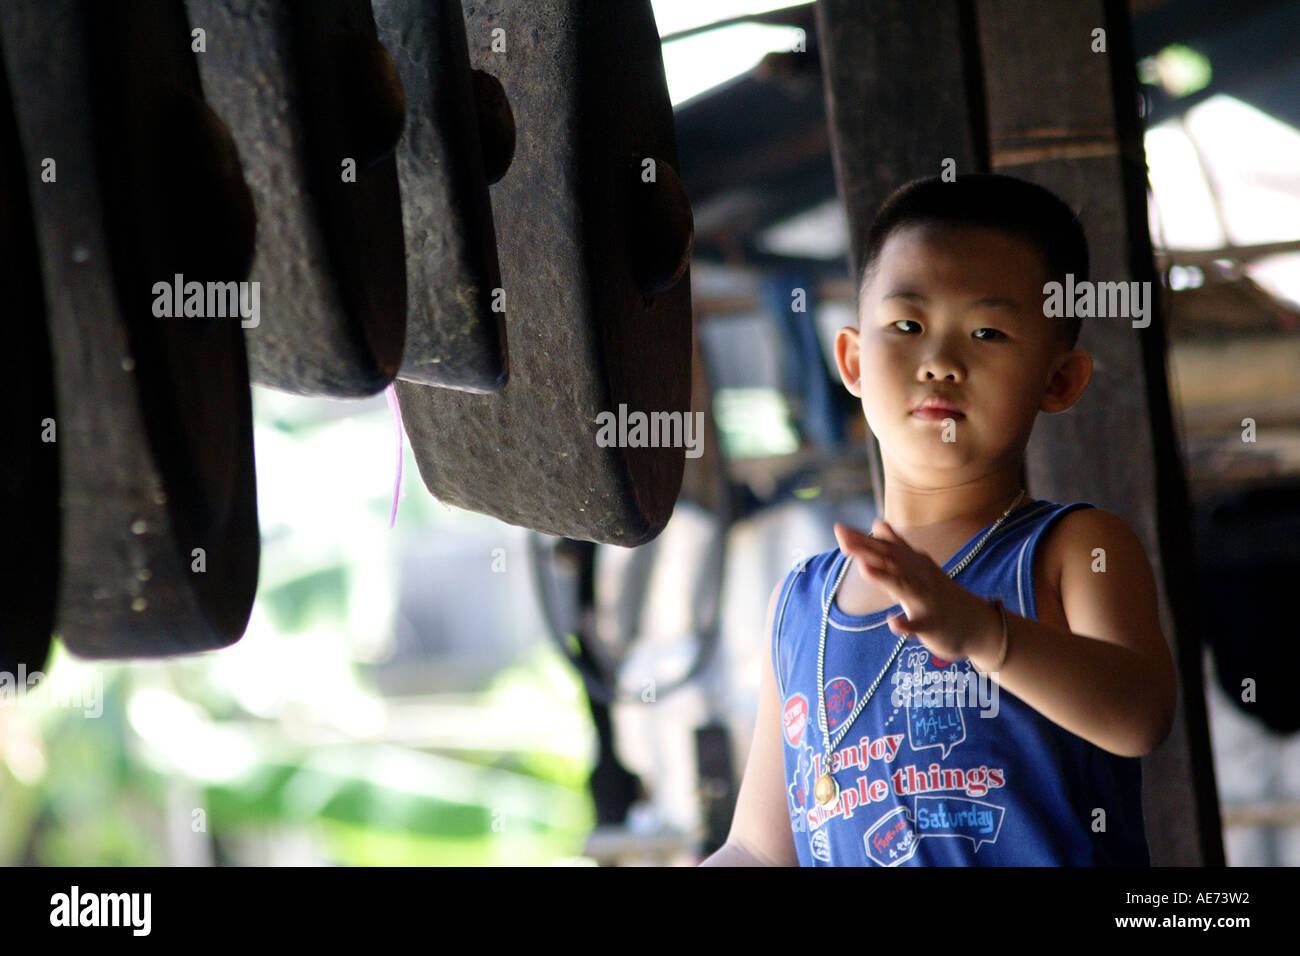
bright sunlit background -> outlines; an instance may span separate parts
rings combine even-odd
[[[757,23],[734,23],[664,43],[663,54],[670,98],[674,106],[752,69],[768,52],[794,49],[801,39],[802,30]],[[801,5],[796,2],[747,2],[743,0],[710,0],[704,3],[685,0],[654,0],[653,8],[660,35],[665,37],[743,16]]]

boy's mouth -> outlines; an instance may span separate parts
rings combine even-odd
[[[934,420],[940,420],[946,418],[960,419],[965,417],[964,413],[954,400],[938,395],[930,395],[912,407],[911,414],[919,418]]]

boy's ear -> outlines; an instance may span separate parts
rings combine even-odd
[[[861,398],[860,372],[859,330],[847,325],[837,332],[834,351],[837,366],[843,382],[850,393]]]
[[[1063,353],[1054,360],[1055,369],[1049,379],[1046,391],[1040,404],[1040,410],[1049,413],[1056,413],[1066,410],[1076,403],[1091,380],[1093,369],[1093,362],[1089,353],[1079,348]]]

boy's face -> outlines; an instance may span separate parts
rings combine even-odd
[[[1057,337],[1055,319],[1043,316],[1043,285],[1047,280],[1046,268],[1032,245],[996,229],[914,224],[895,229],[882,249],[873,279],[862,291],[859,304],[860,329],[841,328],[836,341],[836,359],[846,387],[861,399],[868,425],[877,438],[891,471],[922,487],[935,484],[936,472],[945,472],[941,485],[977,477],[1000,465],[1017,471],[1038,411],[1060,412],[1075,402],[1091,376],[1091,359],[1081,350],[1066,351]],[[936,393],[961,410],[928,417],[914,414],[915,406]]]

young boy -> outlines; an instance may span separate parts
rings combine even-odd
[[[889,197],[872,223],[859,284],[860,328],[841,328],[835,341],[838,370],[881,446],[885,512],[868,533],[836,524],[837,547],[798,564],[772,592],[766,619],[771,645],[763,673],[755,732],[728,840],[704,865],[1150,865],[1141,809],[1140,758],[1160,745],[1171,730],[1176,697],[1175,671],[1158,619],[1153,571],[1137,537],[1123,520],[1084,501],[1066,505],[1028,498],[1019,482],[1024,452],[1038,412],[1061,413],[1076,403],[1091,378],[1092,358],[1076,347],[1079,323],[1043,315],[1046,282],[1087,279],[1088,255],[1083,231],[1070,209],[1046,189],[1002,175],[969,175],[911,182]]]

